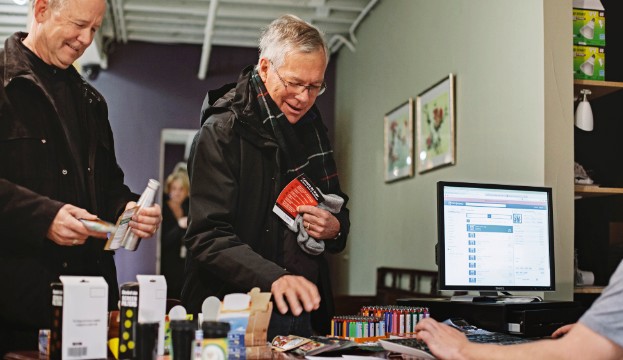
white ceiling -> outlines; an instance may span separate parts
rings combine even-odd
[[[257,47],[257,42],[262,28],[281,15],[288,13],[296,15],[320,28],[325,33],[331,52],[335,52],[345,45],[354,51],[356,44],[355,30],[360,23],[379,0],[107,0],[109,7],[102,29],[96,42],[83,57],[82,63],[96,62],[106,69],[106,44],[113,42],[142,41],[156,43],[179,44],[196,44],[202,46],[202,54],[199,63],[198,77],[203,79],[206,75],[212,45],[247,47]],[[4,44],[4,39],[16,31],[25,31],[29,5],[17,5],[21,0],[0,0],[0,39]]]

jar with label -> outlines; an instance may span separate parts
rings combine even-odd
[[[203,336],[201,360],[226,360],[228,357],[228,341],[227,336],[230,329],[230,324],[226,322],[212,321],[204,321],[202,324]]]

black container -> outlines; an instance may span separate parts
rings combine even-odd
[[[172,347],[171,358],[173,360],[187,360],[191,359],[191,350],[196,328],[193,321],[189,320],[172,320],[169,325],[171,330],[171,343]]]
[[[203,335],[204,339],[209,338],[227,338],[228,333],[230,329],[230,324],[226,322],[212,321],[203,321],[202,325]]]
[[[137,340],[136,349],[136,358],[142,360],[157,360],[158,354],[158,335],[159,325],[158,321],[153,323],[140,323],[136,324],[136,336]]]

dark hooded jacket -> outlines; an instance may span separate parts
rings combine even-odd
[[[238,82],[208,93],[202,111],[202,126],[193,143],[189,161],[189,172],[191,184],[190,197],[189,226],[184,240],[188,250],[186,269],[186,278],[182,299],[188,310],[199,313],[203,300],[209,296],[222,297],[228,293],[247,292],[254,287],[259,287],[261,291],[270,292],[271,284],[281,276],[291,273],[289,269],[284,268],[284,241],[296,241],[294,235],[272,211],[277,196],[284,186],[282,176],[283,156],[273,136],[261,124],[257,101],[250,90],[250,76],[253,67],[249,66],[241,74]],[[332,298],[327,263],[324,255],[315,256],[307,255],[297,247],[297,257],[305,261],[313,261],[319,270],[319,278],[310,280],[319,286],[322,298],[321,308],[325,309],[324,318],[332,312]],[[341,233],[337,240],[325,241],[327,252],[338,252],[344,249],[350,225],[348,209],[344,206],[336,216],[340,223]],[[321,121],[318,111],[314,106],[310,111],[316,112],[315,121]],[[347,198],[340,190],[337,195]]]
[[[66,125],[54,106],[53,97],[42,84],[40,74],[31,69],[22,40],[27,34],[18,33],[8,38],[0,55],[0,178],[0,235],[3,239],[0,254],[0,277],[2,281],[2,295],[0,299],[0,331],[19,331],[34,332],[35,336],[32,347],[36,349],[36,330],[49,327],[51,318],[50,283],[59,281],[59,275],[79,275],[104,276],[109,288],[109,308],[117,308],[118,290],[113,254],[103,250],[104,239],[88,239],[84,246],[60,246],[46,238],[47,231],[60,208],[66,203],[84,208],[106,220],[114,222],[128,201],[138,198],[123,183],[123,173],[117,164],[106,103],[101,95],[80,76],[72,66],[67,70],[79,121],[85,123],[82,141],[87,152],[82,154],[84,165],[80,164],[75,156],[77,139],[68,137]],[[9,335],[1,336],[2,340],[11,341]]]

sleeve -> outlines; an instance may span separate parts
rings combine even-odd
[[[288,273],[276,264],[262,257],[236,235],[236,207],[240,194],[239,181],[236,177],[240,172],[240,151],[239,138],[231,127],[224,124],[216,124],[208,119],[196,137],[191,152],[189,167],[189,173],[191,186],[190,195],[189,224],[185,239],[194,271],[207,273],[230,285],[240,289],[250,289],[257,286],[263,291],[270,291],[273,281]]]
[[[600,296],[584,314],[579,321],[587,327],[623,347],[623,310],[620,304],[623,297],[623,260],[615,272],[612,276],[608,285]]]
[[[33,246],[39,246],[46,238],[47,232],[56,215],[64,203],[49,198],[38,194],[24,187],[15,184],[5,179],[0,178],[0,233],[12,240],[14,243],[8,246],[20,249],[27,249]]]
[[[350,228],[349,210],[346,206],[348,199],[347,195],[340,191],[340,195],[344,200],[344,204],[341,209],[339,213],[334,214],[340,224],[340,231],[338,236],[336,239],[329,241],[325,241],[325,248],[327,252],[332,253],[339,253],[345,249],[346,243]]]

